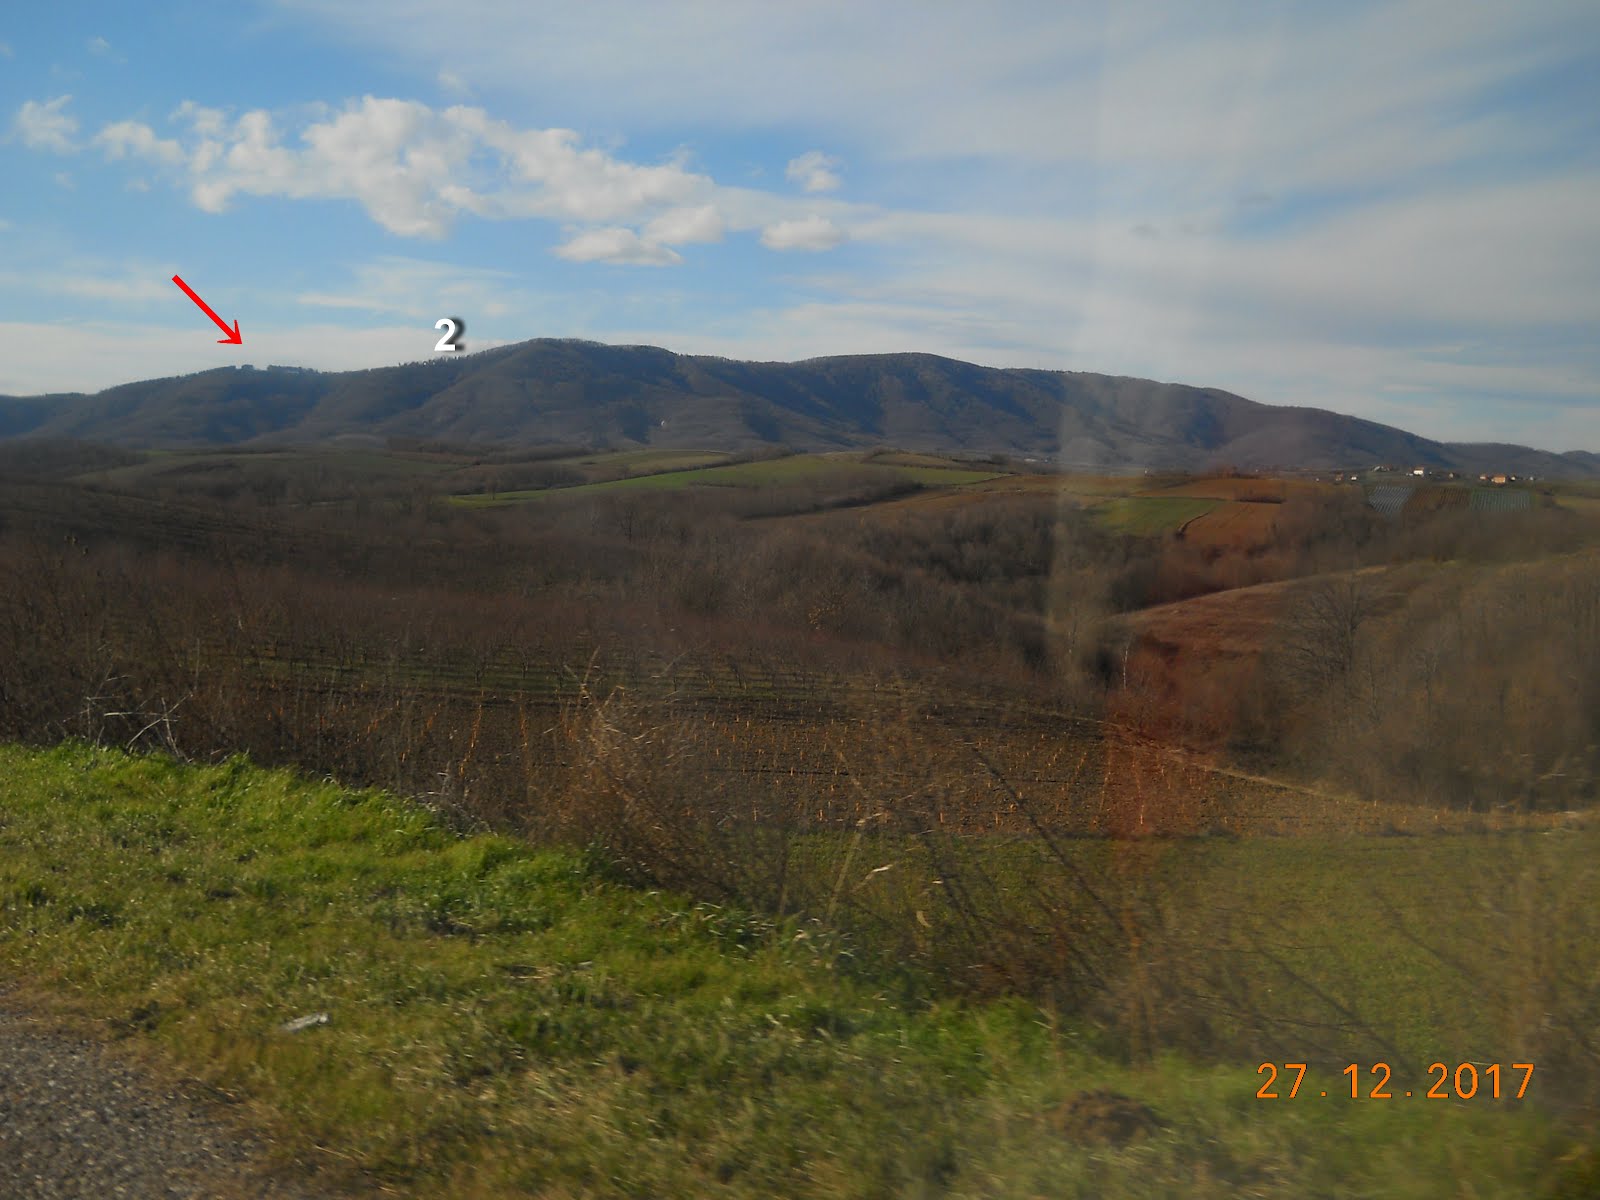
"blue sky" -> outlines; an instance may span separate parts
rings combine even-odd
[[[536,336],[572,336],[763,360],[916,349],[992,364],[1099,371],[1223,387],[1265,402],[1330,407],[1444,438],[1600,449],[1600,7],[1582,2],[1290,4],[751,2],[545,4],[521,0],[252,0],[232,4],[68,2],[16,7],[0,21],[0,394],[90,389],[238,361],[350,368],[430,357],[441,315],[465,317],[469,350]],[[243,347],[216,346],[214,328],[169,281],[176,272],[244,333]]]

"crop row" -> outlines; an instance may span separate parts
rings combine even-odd
[[[1527,511],[1532,508],[1532,495],[1527,491],[1519,489],[1485,488],[1474,488],[1471,494],[1470,506],[1472,511],[1502,512]]]
[[[1394,518],[1398,517],[1415,490],[1411,485],[1382,484],[1372,488],[1367,497],[1367,503],[1385,517]]]

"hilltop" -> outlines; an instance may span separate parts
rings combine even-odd
[[[1382,463],[1561,477],[1600,476],[1600,454],[1558,454],[1519,446],[1436,442],[1390,426],[1318,409],[1271,406],[1217,389],[1084,372],[991,368],[927,354],[879,354],[826,357],[790,363],[743,361],[573,340],[537,339],[470,355],[362,371],[324,372],[295,367],[238,367],[126,384],[96,393],[0,398],[0,437],[67,437],[135,447],[327,443],[403,437],[518,445],[565,443],[627,447],[747,449],[778,444],[807,451],[891,445],[912,451],[1004,453],[1084,469],[1335,468]]]

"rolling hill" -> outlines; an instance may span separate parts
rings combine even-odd
[[[1221,390],[1082,372],[989,368],[927,354],[854,355],[784,363],[748,362],[564,339],[538,339],[477,353],[371,370],[330,373],[293,367],[229,368],[123,385],[92,394],[0,398],[0,437],[67,437],[135,447],[304,443],[400,437],[501,444],[571,443],[737,449],[775,443],[816,451],[887,444],[910,450],[1006,453],[1087,469],[1251,467],[1328,468],[1385,463],[1573,477],[1600,476],[1600,454],[1558,454],[1517,446],[1440,443],[1388,426],[1323,410],[1269,406]]]

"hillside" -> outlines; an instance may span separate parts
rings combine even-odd
[[[1081,372],[990,368],[925,354],[857,355],[763,364],[569,340],[538,339],[471,355],[363,371],[327,373],[289,367],[222,369],[119,386],[94,394],[0,399],[0,437],[40,435],[151,447],[417,437],[506,444],[569,443],[735,449],[776,444],[817,451],[887,444],[911,450],[1001,452],[1090,469],[1250,467],[1327,468],[1386,463],[1570,477],[1600,476],[1600,456],[1584,453],[1561,455],[1515,446],[1440,443],[1381,424],[1321,410],[1270,406],[1216,389]]]

